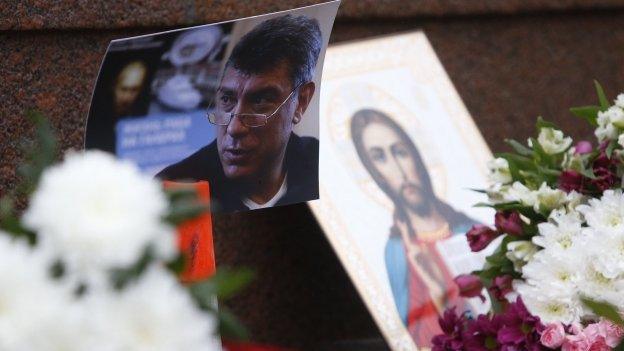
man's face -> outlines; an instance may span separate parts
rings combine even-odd
[[[296,115],[298,95],[294,95],[269,119],[266,125],[259,127],[248,127],[244,125],[239,117],[233,117],[227,126],[218,126],[217,137],[217,146],[221,162],[225,175],[231,179],[251,180],[269,172],[281,171],[282,163],[287,143],[293,128],[293,124],[298,122],[300,116]],[[270,70],[259,74],[247,75],[231,67],[226,68],[223,78],[216,97],[216,107],[226,112],[237,113],[259,113],[272,114],[289,95],[293,89],[287,64],[282,62]]]
[[[132,63],[125,67],[119,74],[114,87],[114,107],[117,114],[124,114],[128,113],[141,92],[146,74],[146,70],[144,65],[139,63]]]
[[[375,168],[389,186],[396,198],[409,208],[414,210],[422,214],[428,214],[430,209],[430,202],[428,189],[424,189],[422,181],[419,176],[418,169],[419,166],[411,154],[406,140],[402,140],[400,135],[396,133],[393,129],[381,123],[374,122],[365,127],[362,136],[362,141],[366,154]]]

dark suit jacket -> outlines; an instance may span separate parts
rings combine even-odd
[[[211,205],[214,212],[228,212],[249,210],[240,200],[242,196],[238,191],[236,184],[225,176],[219,157],[215,140],[211,143],[183,160],[167,167],[155,176],[163,180],[182,181],[197,181],[206,180],[210,183],[211,197]],[[319,143],[317,139],[310,137],[300,137],[292,133],[288,142],[284,161],[288,177],[287,192],[274,206],[278,206],[318,199],[318,169]]]

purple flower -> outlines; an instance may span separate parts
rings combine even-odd
[[[588,141],[582,140],[584,141],[580,141],[575,145],[575,149],[574,154],[577,155],[581,155],[586,154],[592,152],[593,148],[591,143]]]
[[[460,296],[468,298],[475,297],[480,297],[482,301],[486,301],[483,295],[482,296],[483,285],[479,277],[475,275],[469,274],[461,274],[454,278],[455,283],[459,286],[459,292]]]
[[[436,335],[432,340],[433,347],[432,351],[457,351],[464,350],[464,344],[462,339],[462,335],[466,324],[466,320],[464,315],[457,315],[454,306],[453,308],[447,309],[439,319],[439,324],[443,332],[443,334]]]
[[[497,338],[498,331],[501,326],[499,316],[495,316],[490,319],[487,315],[479,315],[476,319],[469,322],[463,337],[466,350],[482,351],[495,350],[501,349]]]
[[[585,177],[581,174],[576,171],[572,170],[566,170],[561,173],[558,180],[559,188],[565,192],[569,192],[573,191],[582,192],[585,179]]]
[[[507,294],[513,291],[512,285],[513,277],[510,275],[501,275],[503,276],[498,276],[493,279],[492,285],[488,289],[492,295],[494,297],[498,300],[504,300]]]
[[[595,159],[592,165],[594,174],[596,178],[591,180],[591,182],[599,191],[603,192],[608,189],[612,188],[619,180],[614,170],[616,164],[614,160],[608,158],[604,152]]]
[[[493,240],[501,234],[485,225],[479,224],[474,224],[471,228],[466,234],[468,242],[470,247],[473,252],[477,252],[482,250],[490,244],[492,240]]]
[[[523,303],[519,296],[515,303],[509,304],[506,310],[500,317],[502,325],[497,334],[497,341],[502,345],[501,350],[544,350],[545,348],[540,342],[540,333],[544,328],[538,317],[531,315]]]
[[[618,179],[615,173],[607,168],[597,168],[599,169],[594,169],[594,173],[596,178],[592,180],[592,184],[599,190],[602,192],[611,188],[615,185]]]
[[[519,213],[515,211],[498,211],[495,215],[495,225],[498,230],[513,236],[519,236],[523,234],[522,220]]]

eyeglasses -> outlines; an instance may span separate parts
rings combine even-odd
[[[265,126],[268,122],[269,118],[273,117],[289,100],[303,83],[299,83],[290,93],[284,101],[270,114],[258,113],[235,113],[220,111],[217,107],[215,110],[207,112],[207,118],[213,125],[228,126],[232,118],[238,117],[243,125],[253,128]]]

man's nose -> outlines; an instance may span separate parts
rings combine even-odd
[[[231,112],[233,114],[227,127],[227,133],[232,136],[238,136],[244,134],[248,132],[249,128],[243,124],[241,118],[236,114],[242,113],[243,109],[242,108],[242,104],[240,101]]]
[[[403,167],[399,161],[397,160],[396,156],[393,155],[392,158],[394,165],[399,171],[404,181],[408,180],[407,179],[407,176],[405,171]]]

